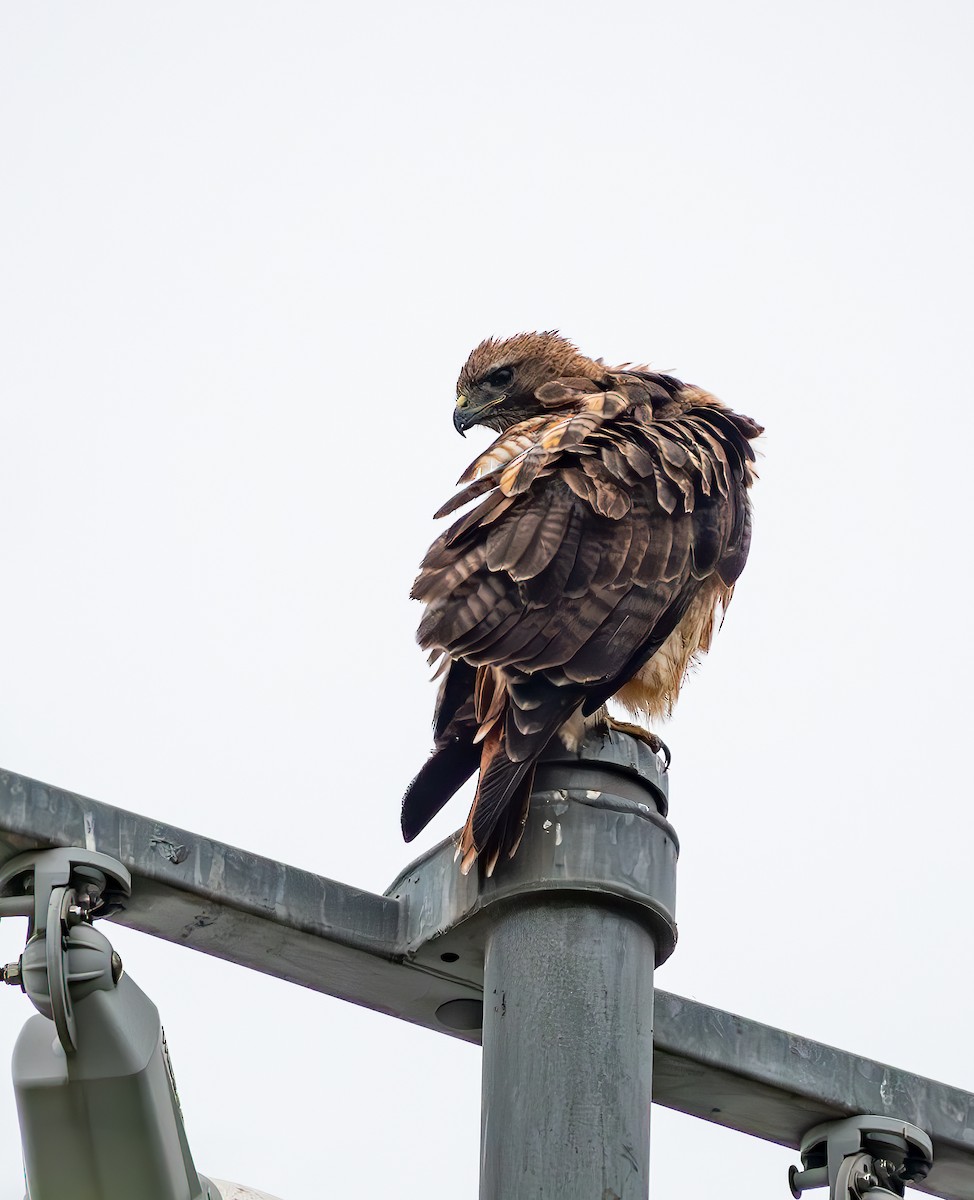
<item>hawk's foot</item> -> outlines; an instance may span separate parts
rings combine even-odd
[[[654,754],[660,755],[663,760],[663,771],[668,770],[671,762],[671,755],[668,747],[659,736],[644,728],[635,724],[618,720],[607,715],[606,722],[607,727],[644,742],[650,747]]]

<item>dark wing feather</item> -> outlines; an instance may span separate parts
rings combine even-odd
[[[481,757],[478,746],[474,745],[470,737],[459,734],[435,746],[432,754],[411,783],[403,799],[401,817],[401,824],[404,840],[410,842],[416,837],[473,774],[480,764]]]

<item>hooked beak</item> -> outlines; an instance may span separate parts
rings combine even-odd
[[[506,393],[493,400],[475,407],[463,393],[458,396],[453,416],[454,428],[464,437],[466,430],[479,422],[484,413],[502,403],[507,397]]]

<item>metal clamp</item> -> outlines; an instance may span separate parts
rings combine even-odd
[[[881,1116],[860,1115],[843,1120],[821,1124],[811,1129],[802,1140],[800,1147],[803,1169],[793,1166],[788,1170],[791,1195],[797,1199],[807,1190],[828,1186],[831,1200],[883,1200],[903,1197],[905,1185],[924,1179],[933,1165],[932,1140],[918,1127],[903,1121]]]
[[[4,983],[21,987],[41,1014],[54,1021],[59,1041],[67,1055],[77,1050],[77,1035],[72,1000],[117,983],[122,971],[121,961],[107,940],[90,926],[94,918],[114,911],[114,897],[131,895],[131,876],[124,866],[106,854],[78,848],[55,848],[31,851],[16,857],[0,869],[0,916],[26,916],[28,920],[28,941],[20,960],[1,969]]]

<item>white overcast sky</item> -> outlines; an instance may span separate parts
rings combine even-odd
[[[971,547],[972,6],[964,0],[433,3],[7,2],[0,11],[0,538],[3,555],[0,766],[379,892],[408,860],[461,823],[466,805],[458,798],[414,848],[399,841],[399,795],[427,752],[433,689],[412,638],[420,610],[406,595],[434,528],[431,515],[487,434],[458,439],[451,424],[455,377],[470,348],[486,335],[557,326],[591,355],[648,361],[706,387],[766,425],[752,555],[722,633],[665,734],[673,752],[671,817],[681,837],[678,950],[658,975],[659,986],[974,1090],[970,1035],[972,566]],[[134,978],[161,1007],[198,1168],[296,1200],[332,1195],[437,1200],[477,1194],[479,1050],[160,942],[107,927]],[[784,1196],[791,1153],[654,1108],[654,1194],[760,1200]],[[0,1071],[0,1200],[20,1200],[18,1131]],[[5,1063],[29,1003],[7,988],[0,997],[0,1059]],[[2,960],[20,953],[23,922],[3,922]]]

